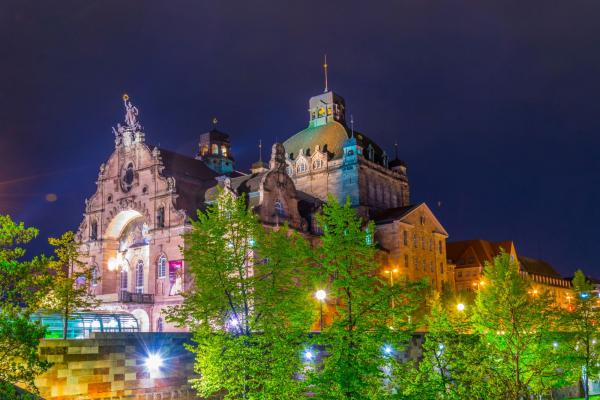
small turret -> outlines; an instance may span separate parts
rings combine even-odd
[[[230,142],[229,135],[223,132],[219,131],[214,127],[213,129],[206,133],[200,135],[199,146],[199,153],[196,158],[203,161],[210,168],[220,174],[227,174],[233,172],[234,168],[234,161],[230,151]],[[216,118],[212,121],[216,126]]]

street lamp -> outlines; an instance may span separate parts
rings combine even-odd
[[[389,275],[390,283],[390,287],[393,287],[394,285],[394,279],[393,275],[399,271],[397,270],[399,269],[395,268],[391,270],[384,270],[384,274],[385,273]],[[394,299],[392,296],[391,303],[392,308],[394,308],[395,304],[394,303]]]
[[[323,305],[324,301],[326,298],[326,291],[321,289],[316,291],[315,296],[318,301],[319,301],[320,305],[320,332],[324,331],[323,330]]]
[[[458,303],[457,305],[457,309],[459,312],[463,312],[465,309],[465,305],[462,303]]]

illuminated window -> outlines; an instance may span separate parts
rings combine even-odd
[[[157,271],[158,278],[164,278],[166,275],[166,269],[167,261],[166,257],[164,255],[160,256],[158,260]]]
[[[218,155],[218,150],[219,152],[218,145],[216,144],[212,144],[211,147],[211,153],[214,155]]]
[[[228,150],[226,146],[224,145],[222,145],[221,148],[221,154],[225,157],[229,156],[228,155]]]
[[[142,260],[139,260],[137,264],[136,263],[135,277],[135,281],[136,285],[135,289],[136,293],[143,293],[144,289],[144,265]]]
[[[208,145],[202,145],[201,150],[201,155],[204,156],[208,153]]]

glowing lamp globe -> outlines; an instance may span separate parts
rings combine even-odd
[[[320,301],[324,301],[326,297],[326,292],[323,290],[317,290],[315,294],[315,297]]]

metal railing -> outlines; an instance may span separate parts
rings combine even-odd
[[[154,304],[154,294],[146,293],[135,293],[127,291],[119,291],[119,302],[128,303],[152,304]]]

